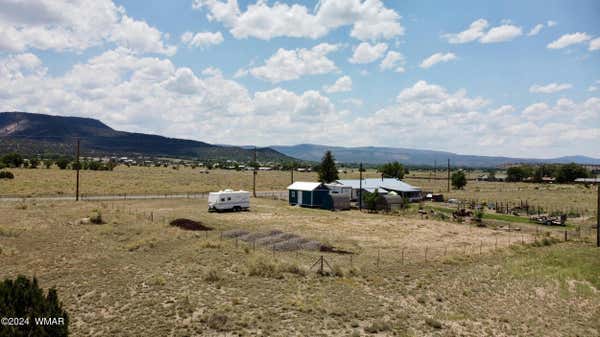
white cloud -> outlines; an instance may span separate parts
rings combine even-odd
[[[322,43],[310,49],[302,49],[288,50],[281,48],[265,62],[264,66],[254,67],[249,70],[250,74],[257,78],[275,83],[283,81],[294,80],[306,75],[324,74],[337,71],[338,69],[334,62],[327,57],[328,54],[337,50],[339,46],[325,43]]]
[[[592,97],[581,103],[577,103],[567,98],[561,98],[557,100],[554,106],[548,104],[544,102],[535,103],[528,106],[522,111],[522,117],[533,122],[540,123],[549,122],[553,123],[572,124],[582,129],[588,128],[590,126],[596,126],[600,125],[600,98]]]
[[[115,5],[111,0],[99,0],[95,1],[83,0],[62,1],[40,0],[34,0],[23,2],[0,0],[0,50],[11,52],[20,52],[31,49],[80,52],[89,48],[111,42],[139,53],[156,53],[168,55],[173,55],[176,51],[176,47],[164,44],[165,35],[144,21],[136,20],[126,15],[125,8]]]
[[[350,98],[342,100],[343,103],[357,107],[359,107],[363,106],[364,103],[363,100],[356,98]]]
[[[421,68],[429,68],[434,65],[441,62],[448,62],[456,59],[456,55],[453,53],[448,52],[450,53],[436,53],[423,60],[420,65]]]
[[[561,37],[547,45],[547,48],[552,49],[560,49],[576,44],[582,43],[587,41],[592,38],[587,33],[575,32],[577,33],[561,35]]]
[[[510,20],[502,20],[503,25],[493,27],[487,31],[486,30],[489,26],[488,20],[482,19],[478,19],[470,24],[469,28],[459,33],[444,34],[442,37],[446,38],[449,43],[456,44],[461,44],[475,41],[479,41],[481,43],[495,43],[509,41],[523,34],[521,27],[513,25]]]
[[[302,139],[315,142],[331,142],[341,135],[337,130],[345,127],[349,112],[337,109],[328,98],[313,90],[296,93],[279,88],[251,93],[239,83],[224,78],[218,69],[209,67],[202,71],[202,77],[185,67],[176,67],[171,61],[152,57],[142,57],[123,48],[105,52],[73,67],[63,75],[54,76],[43,73],[43,65],[34,55],[26,54],[0,59],[0,72],[10,71],[11,76],[1,76],[5,80],[0,82],[0,105],[9,110],[14,110],[63,115],[71,115],[97,118],[118,129],[161,134],[173,137],[182,137],[218,143],[231,143],[234,135],[237,143],[270,144],[275,139],[282,143],[296,142],[299,130],[317,130]],[[273,120],[277,120],[277,128],[272,128]]]
[[[375,111],[366,111],[358,115],[338,108],[329,98],[314,90],[294,92],[281,88],[252,92],[235,81],[225,78],[217,68],[205,68],[200,75],[186,67],[177,67],[170,60],[139,55],[122,47],[103,53],[73,66],[63,74],[55,75],[44,71],[44,65],[38,57],[28,53],[9,56],[0,59],[0,104],[4,109],[97,118],[118,129],[194,139],[215,143],[257,144],[262,145],[306,142],[337,145],[395,145],[398,141],[398,134],[402,134],[403,146],[418,147],[427,144],[430,148],[471,153],[486,153],[492,145],[502,144],[502,149],[512,155],[527,154],[530,148],[523,148],[523,144],[535,145],[540,156],[572,153],[574,147],[581,153],[598,154],[597,145],[600,141],[600,97],[578,102],[567,99],[557,100],[555,104],[543,103],[518,111],[510,105],[491,106],[487,98],[470,96],[465,89],[450,91],[442,86],[421,81],[399,91],[395,102]],[[341,101],[349,110],[359,107],[362,101],[356,97]]]
[[[534,36],[538,34],[544,28],[544,24],[538,24],[532,28],[527,35],[530,36]]]
[[[536,84],[532,85],[529,89],[530,92],[535,93],[539,93],[550,94],[566,90],[572,88],[572,85],[568,83],[561,83],[563,84],[555,83],[549,83],[551,84],[544,85],[540,85]]]
[[[484,31],[488,26],[487,20],[483,19],[478,19],[470,24],[468,29],[459,33],[453,34],[445,34],[444,36],[448,41],[450,43],[455,44],[459,44],[466,43],[474,41],[478,39],[484,35]]]
[[[352,79],[348,76],[343,76],[339,78],[338,78],[334,84],[329,86],[325,86],[324,89],[325,92],[329,93],[348,92],[352,90]]]
[[[350,63],[358,64],[362,64],[371,63],[377,60],[382,57],[388,48],[388,45],[384,43],[379,43],[372,45],[367,42],[363,42],[354,48],[354,52],[352,56],[349,60]]]
[[[390,39],[404,34],[404,29],[400,23],[400,15],[393,10],[385,7],[381,0],[321,0],[313,11],[300,4],[289,5],[278,1],[271,5],[264,1],[248,4],[246,11],[242,12],[236,0],[194,0],[193,8],[198,9],[207,8],[207,18],[212,21],[219,21],[229,28],[232,35],[239,39],[251,37],[267,40],[277,37],[320,38],[326,35],[332,30],[345,26],[352,26],[350,36],[363,41],[370,40]]]
[[[478,40],[482,43],[496,43],[509,41],[521,35],[522,35],[522,31],[521,27],[516,26],[507,24],[491,28],[488,32]]]
[[[404,66],[405,62],[405,58],[401,53],[394,51],[388,51],[386,57],[381,61],[380,66],[380,70],[389,70],[393,69],[396,73],[397,72],[401,73],[405,71]]]
[[[548,20],[547,22],[547,26],[550,27],[556,26],[557,24],[557,22],[556,21]]]
[[[519,111],[509,104],[494,108],[489,108],[489,101],[480,97],[469,97],[464,89],[453,93],[441,86],[419,81],[412,86],[400,91],[396,102],[377,111],[373,114],[357,118],[352,124],[352,128],[358,130],[363,129],[378,130],[367,135],[357,131],[355,141],[364,143],[395,144],[398,134],[403,134],[403,146],[414,147],[430,144],[431,148],[455,151],[459,149],[465,153],[488,153],[486,148],[502,144],[502,148],[510,150],[509,155],[530,155],[530,149],[523,149],[523,143],[536,148],[538,156],[561,155],[572,153],[575,145],[579,152],[597,154],[594,143],[600,141],[600,98],[592,98],[579,103],[566,99],[559,99],[554,106],[541,102]]]
[[[222,36],[221,32],[199,32],[195,34],[189,31],[184,33],[181,37],[181,41],[189,46],[193,47],[206,48],[212,45],[216,45],[221,44],[224,40],[223,36]]]
[[[140,53],[158,53],[170,56],[174,55],[177,49],[176,46],[166,46],[163,41],[163,34],[157,29],[148,25],[147,22],[135,20],[125,15],[121,17],[120,23],[114,27],[109,39],[110,41],[114,41],[119,45],[130,49]]]
[[[589,46],[589,50],[592,51],[599,50],[600,48],[600,37],[599,37],[590,41]]]

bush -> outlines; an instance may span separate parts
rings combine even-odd
[[[89,218],[91,223],[96,224],[103,224],[104,222],[100,211],[98,210],[94,210],[90,215],[90,217]]]
[[[12,172],[8,171],[0,171],[0,179],[14,179],[14,176]]]
[[[222,331],[227,329],[226,325],[228,320],[228,318],[225,314],[217,313],[213,313],[212,315],[208,317],[207,324],[211,329]]]
[[[21,325],[6,325],[0,326],[0,335],[5,336],[68,336],[68,314],[63,308],[62,303],[59,302],[56,289],[50,288],[46,296],[43,290],[39,288],[36,277],[31,280],[23,276],[18,276],[16,280],[6,279],[0,285],[0,311],[3,317],[17,317],[29,319],[29,324]],[[51,318],[62,319],[63,324],[59,324],[47,325],[39,325],[35,324],[34,318]]]
[[[67,158],[60,158],[62,159],[58,159],[55,163],[59,168],[59,169],[63,170],[67,168],[70,162]]]
[[[206,274],[203,279],[207,282],[212,283],[220,281],[222,278],[216,269],[210,269]]]
[[[24,162],[24,160],[21,155],[20,155],[16,153],[10,153],[0,157],[0,161],[5,165],[3,166],[17,168],[21,166]]]
[[[364,328],[364,331],[370,333],[376,333],[383,332],[391,330],[391,326],[390,323],[383,321],[376,321],[371,324],[371,325]]]
[[[464,172],[465,171],[460,170],[452,174],[451,178],[452,184],[452,186],[456,189],[462,189],[467,183],[466,176]]]

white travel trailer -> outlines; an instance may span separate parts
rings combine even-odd
[[[228,210],[237,211],[248,210],[250,205],[249,203],[250,199],[250,192],[244,191],[242,190],[238,191],[234,191],[230,189],[226,189],[218,192],[210,192],[208,198],[208,207],[209,211],[223,211]]]

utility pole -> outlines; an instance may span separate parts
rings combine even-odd
[[[434,160],[434,173],[433,171],[434,177],[434,181],[437,177],[437,160]]]
[[[599,247],[600,249],[600,182],[598,182],[598,178],[595,179],[597,180],[596,182],[598,191],[597,192],[597,226],[596,224],[597,230],[597,247]]]
[[[257,158],[256,154],[257,150],[255,145],[253,155],[253,168],[254,166],[253,173],[253,197],[256,197],[256,185],[257,167]]]
[[[450,190],[450,178],[451,180],[450,171],[450,159],[448,158],[447,175],[447,191],[449,194]]]
[[[76,201],[79,201],[79,191],[80,171],[80,137],[76,138],[76,197]]]
[[[291,167],[291,184],[295,183],[294,182],[294,176],[295,164],[292,164]]]
[[[359,204],[359,210],[362,211],[362,174],[363,168],[362,161],[359,166]]]

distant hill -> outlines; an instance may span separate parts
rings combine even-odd
[[[331,150],[337,161],[347,163],[356,163],[361,162],[371,164],[379,164],[397,160],[405,164],[418,166],[422,165],[433,166],[436,161],[438,166],[447,166],[447,159],[451,160],[451,166],[472,167],[495,167],[509,163],[567,163],[574,162],[582,164],[600,164],[600,159],[581,156],[572,156],[549,159],[517,158],[494,156],[463,155],[449,152],[401,148],[381,147],[340,147],[309,144],[300,144],[291,146],[270,146],[275,150],[292,157],[304,160],[313,161],[319,161],[326,150]]]
[[[253,156],[253,150],[232,146],[219,146],[192,140],[179,139],[147,134],[126,132],[115,130],[98,120],[89,118],[54,116],[49,115],[19,112],[0,112],[0,153],[14,151],[25,154],[39,154],[44,153],[74,155],[74,137],[81,137],[81,155],[121,155],[130,156],[134,155],[180,157],[184,158],[250,160]],[[263,161],[288,161],[293,159],[270,148],[259,148],[257,152],[257,159]]]

